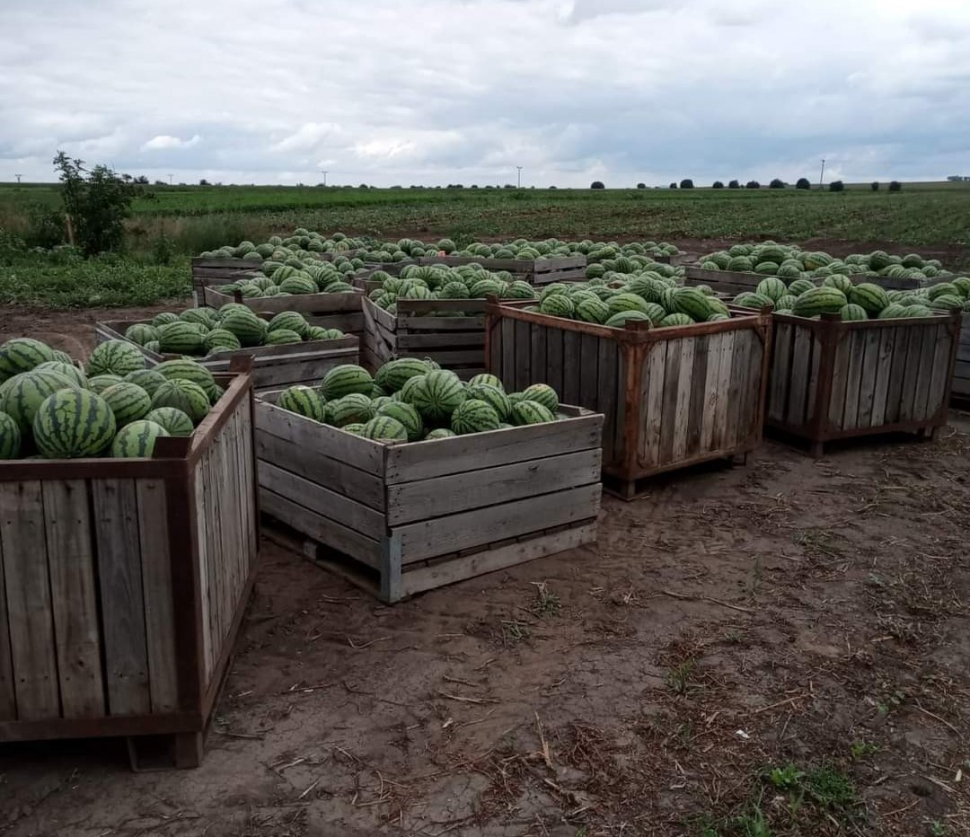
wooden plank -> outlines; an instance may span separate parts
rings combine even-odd
[[[492,541],[498,531],[507,539],[537,531],[537,526],[548,528],[597,517],[602,485],[596,483],[571,489],[501,504],[432,520],[406,525],[394,530],[401,536],[402,561],[405,565],[417,561],[458,551]]]
[[[562,330],[563,356],[563,381],[561,399],[564,403],[573,404],[580,404],[582,395],[581,390],[580,350],[580,333],[570,330]]]
[[[602,450],[596,447],[580,451],[440,477],[388,486],[388,526],[396,526],[493,505],[497,499],[507,502],[533,496],[538,492],[558,491],[599,481],[603,460]]]
[[[499,376],[503,381],[507,382],[510,387],[514,385],[515,377],[516,337],[516,324],[514,320],[504,317],[501,321],[502,347],[502,367]]]
[[[541,458],[548,456],[601,447],[603,416],[594,414],[547,424],[531,425],[404,445],[391,445],[387,447],[386,485],[390,485]]]
[[[666,464],[672,461],[676,434],[678,394],[680,379],[680,366],[683,353],[682,339],[667,341],[667,349],[664,379],[663,404],[663,415],[661,429],[661,439],[658,460],[658,464]]]
[[[516,321],[515,322],[516,332],[516,344],[515,367],[513,378],[515,391],[521,391],[533,383],[531,372],[531,332],[536,326],[524,321]]]
[[[732,444],[727,441],[728,431],[727,419],[728,415],[728,400],[730,389],[730,376],[733,363],[734,346],[739,331],[728,331],[723,334],[717,383],[717,397],[712,438],[712,445],[714,450],[724,450]]]
[[[744,436],[743,440],[750,443],[761,439],[763,419],[762,412],[763,405],[762,386],[766,385],[767,365],[770,360],[765,357],[766,348],[764,342],[758,334],[752,330],[748,351],[748,366],[740,411],[740,422]]]
[[[786,415],[786,422],[793,426],[803,426],[806,422],[806,407],[808,399],[809,376],[811,365],[811,348],[813,332],[807,328],[795,328],[791,360],[791,370]]]
[[[135,488],[133,480],[116,480],[102,479],[91,482],[99,569],[105,664],[109,714],[114,715],[147,714],[150,710],[150,692],[145,629],[145,615]]]
[[[530,353],[531,383],[548,383],[547,362],[547,333],[550,329],[543,326],[533,326],[531,330],[530,338],[531,342]]]
[[[563,344],[563,330],[556,328],[548,328],[546,340],[547,363],[546,367],[547,383],[558,393],[563,394],[564,369]],[[568,403],[576,403],[574,400]]]
[[[787,418],[786,414],[788,386],[790,375],[791,357],[795,334],[793,325],[779,322],[775,324],[775,332],[771,370],[771,379],[769,383],[768,400],[768,417],[772,420],[778,422],[786,422]]]
[[[866,331],[860,330],[853,330],[848,333],[849,348],[848,369],[846,387],[845,406],[841,425],[842,429],[853,429],[859,426],[858,424],[860,393],[860,385],[863,367],[865,362]]]
[[[729,374],[729,383],[726,394],[727,400],[726,431],[723,441],[724,447],[731,447],[743,443],[747,437],[747,428],[742,427],[742,401],[745,396],[749,361],[749,354],[752,340],[757,339],[752,330],[736,331],[734,348]],[[692,453],[699,452],[695,449]]]
[[[843,428],[843,422],[846,398],[852,336],[850,332],[843,330],[837,330],[833,339],[837,339],[832,372],[832,390],[829,408],[829,423],[832,428],[837,430]]]
[[[623,449],[622,428],[617,426],[618,402],[618,388],[622,393],[622,384],[619,378],[620,364],[619,345],[615,340],[597,339],[597,378],[596,409],[604,414],[603,439],[603,459],[608,464],[613,462],[617,453]]]
[[[931,382],[928,396],[926,412],[928,418],[935,417],[943,408],[948,399],[948,392],[949,382],[947,378],[953,337],[948,329],[944,327],[939,330],[935,345],[935,350],[932,365]]]
[[[904,380],[909,344],[909,340],[912,330],[906,327],[900,327],[892,330],[894,349],[890,368],[884,420],[884,424],[894,424],[899,421],[902,389]]]
[[[260,510],[310,538],[333,549],[347,554],[374,569],[379,568],[381,550],[379,542],[369,538],[345,526],[340,522],[310,510],[289,499],[283,497],[265,489],[259,489]]]
[[[583,333],[580,338],[580,351],[579,372],[580,376],[579,389],[579,399],[576,403],[581,406],[599,411],[599,407],[597,401],[599,392],[598,387],[599,340],[606,339]]]
[[[881,334],[892,334],[894,330],[865,330],[864,347],[865,355],[859,387],[859,404],[857,422],[857,426],[861,428],[870,427],[873,413],[880,358],[880,342]]]
[[[25,482],[0,483],[0,541],[4,558],[3,566],[10,647],[18,720],[57,719],[60,714],[60,708],[56,652],[46,541],[43,500],[41,482]]]
[[[677,461],[686,458],[693,370],[696,338],[685,338],[680,341],[681,356],[677,388],[677,397],[675,411],[675,426],[673,446],[673,460]]]
[[[873,392],[872,408],[868,426],[874,428],[882,426],[885,422],[887,411],[887,403],[895,342],[897,331],[893,328],[879,331],[879,345],[876,366],[876,380]]]
[[[704,385],[705,395],[701,423],[700,451],[712,450],[719,393],[717,387],[717,383],[725,342],[725,337],[723,333],[710,335],[708,347],[708,357]]]
[[[442,334],[420,333],[404,333],[399,336],[397,342],[397,348],[401,351],[415,352],[422,350],[445,348],[477,348],[483,351],[484,347],[484,332],[469,333],[459,332],[450,332]]]
[[[0,727],[4,721],[15,721],[17,714],[13,666],[9,630],[9,623],[4,576],[4,564],[2,534],[0,532]],[[0,483],[0,504],[2,504],[3,487]],[[3,520],[2,505],[0,505],[0,525]]]
[[[86,718],[103,716],[106,712],[104,697],[97,602],[95,554],[93,550],[92,525],[87,485],[84,480],[46,480],[42,484],[46,536],[61,703],[61,713],[64,718]]]
[[[918,379],[925,329],[911,327],[906,329],[909,333],[909,338],[903,374],[903,380],[900,400],[899,421],[906,422],[914,419]]]
[[[213,610],[211,584],[212,574],[210,548],[208,533],[208,515],[205,505],[205,493],[202,488],[205,477],[203,463],[201,460],[196,467],[193,480],[196,487],[194,495],[195,503],[195,519],[196,525],[195,540],[198,545],[202,635],[202,645],[201,654],[206,682],[210,677],[215,663],[216,655],[212,645],[212,630]]]
[[[502,368],[501,369],[502,355],[502,330],[501,325],[503,321],[499,318],[490,318],[488,325],[488,346],[489,356],[487,359],[487,368],[490,373],[496,375],[501,378]]]
[[[566,529],[471,555],[440,562],[427,567],[412,569],[404,574],[402,580],[402,595],[408,596],[521,564],[528,561],[561,553],[594,542],[596,537],[596,524],[587,524]]]
[[[933,374],[933,361],[938,341],[945,340],[943,326],[923,326],[923,339],[917,381],[917,389],[912,419],[921,421],[927,419],[931,416],[928,411],[929,393],[931,386]]]
[[[805,414],[807,422],[811,423],[816,414],[821,352],[822,344],[817,333],[812,332],[811,339],[811,357]]]
[[[639,460],[645,468],[659,463],[659,455],[663,414],[663,401],[667,346],[666,341],[658,341],[649,345],[642,367],[640,388],[641,424],[639,431]]]

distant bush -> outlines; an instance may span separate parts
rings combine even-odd
[[[770,181],[769,188],[774,189],[782,189],[786,186],[785,182],[778,178],[775,178]]]
[[[871,190],[875,192],[880,190],[880,183],[877,181],[873,181],[871,184]]]
[[[738,189],[740,188],[740,184],[738,180],[734,179],[734,180],[729,181],[728,188],[733,189]]]
[[[669,188],[672,189],[676,189],[679,187],[678,186],[676,182],[672,182],[669,184]]]
[[[723,182],[719,181],[715,181],[712,186],[712,188],[717,189],[722,189],[725,187],[724,186]]]
[[[593,181],[591,184],[590,189],[601,190],[605,189],[605,184],[600,181]]]
[[[61,211],[43,204],[31,204],[27,209],[27,229],[24,235],[24,240],[27,246],[49,249],[65,243],[65,218]]]
[[[636,189],[641,190],[646,189],[646,184],[641,182],[637,184]]]
[[[680,182],[680,189],[693,189],[694,185],[692,179],[686,178]]]
[[[897,192],[902,190],[902,184],[898,181],[892,180],[889,185],[889,192]]]
[[[751,180],[746,183],[745,188],[748,189],[761,189],[761,184],[755,180]]]
[[[199,186],[209,186],[210,184],[208,180],[202,177],[199,181]]]
[[[811,190],[811,184],[807,178],[802,177],[797,180],[795,188],[803,190]]]
[[[830,192],[840,192],[844,191],[844,184],[841,180],[831,181],[828,188]]]

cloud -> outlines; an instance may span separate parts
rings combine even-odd
[[[159,135],[154,137],[142,145],[141,150],[144,151],[165,150],[178,149],[189,149],[199,144],[201,138],[199,134],[195,134],[189,140],[184,140],[174,136],[168,135]]]

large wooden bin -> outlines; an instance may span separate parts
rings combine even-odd
[[[600,500],[601,438],[603,417],[578,408],[562,407],[570,418],[550,423],[409,444],[389,444],[366,439],[275,407],[276,393],[260,394],[257,403],[257,441],[261,510],[308,538],[312,557],[389,602],[440,586],[580,546],[593,541]]]
[[[965,409],[970,408],[970,314],[962,314],[962,323],[952,381],[951,403],[955,406]]]
[[[235,357],[248,357],[252,359],[253,387],[258,391],[277,389],[301,383],[317,383],[329,370],[338,365],[359,363],[360,345],[358,337],[347,336],[334,340],[309,341],[305,343],[250,347],[237,350],[213,353],[197,360],[214,374],[228,372]],[[124,333],[134,323],[130,321],[110,321],[96,323],[96,339],[100,343],[110,340],[126,340]],[[178,356],[158,353],[138,346],[150,366]]]
[[[29,460],[0,462],[0,742],[106,736],[128,736],[133,767],[141,768],[160,742],[168,765],[191,768],[201,762],[203,733],[214,706],[253,583],[258,547],[252,386],[249,372],[220,378],[227,391],[191,437],[159,439],[152,459]]]
[[[207,287],[203,289],[201,304],[217,309],[228,303],[239,303],[245,305],[258,314],[269,318],[281,312],[292,311],[302,314],[310,325],[331,329],[338,329],[348,335],[359,335],[363,330],[362,293],[328,293],[302,294],[264,298],[244,298],[241,294],[231,295],[223,293],[212,287]]]
[[[644,478],[707,461],[741,456],[759,445],[762,437],[762,410],[770,336],[770,314],[735,310],[730,320],[670,328],[647,328],[648,323],[634,323],[619,329],[523,311],[519,303],[489,305],[486,349],[490,371],[502,378],[508,388],[520,390],[533,383],[547,383],[565,400],[604,414],[604,487],[627,500],[644,487],[637,482]]]
[[[875,320],[844,322],[836,315],[824,315],[818,320],[775,314],[773,355],[771,360],[766,419],[766,426],[809,442],[813,455],[822,455],[826,441],[900,431],[916,432],[931,437],[935,428],[946,425],[950,388],[960,335],[961,319],[958,313],[923,318]]]
[[[560,256],[543,259],[503,259],[484,257],[446,255],[422,257],[418,262],[423,265],[434,265],[457,266],[469,264],[479,264],[488,271],[507,271],[515,277],[539,286],[555,282],[581,281],[585,279],[587,260],[586,255]]]

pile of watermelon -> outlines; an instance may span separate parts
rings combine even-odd
[[[31,338],[17,338],[0,345],[0,460],[27,458],[57,459],[108,456],[126,458],[151,456],[159,436],[189,436],[224,392],[207,369],[190,359],[170,360],[148,370],[143,354],[128,342],[119,340],[104,342],[95,349],[84,367],[68,355]]]
[[[357,365],[341,365],[328,372],[318,387],[294,386],[279,394],[277,406],[305,417],[374,440],[399,443],[433,440],[518,426],[556,421],[567,417],[559,413],[559,398],[555,390],[545,384],[535,384],[518,393],[507,393],[501,381],[494,375],[480,374],[465,383],[452,371],[439,368],[433,361],[405,358],[385,363],[373,377],[368,371]]]
[[[808,278],[798,278],[787,284],[777,276],[767,277],[760,282],[754,292],[740,293],[733,302],[744,307],[773,309],[777,313],[809,318],[818,317],[824,313],[837,314],[845,321],[926,317],[959,309],[970,312],[970,277],[959,277],[951,281],[913,290],[887,290],[871,282],[855,282],[848,276],[834,274],[828,276],[819,284]]]
[[[243,241],[236,245],[225,245],[217,249],[201,253],[199,257],[209,259],[243,259],[258,264],[268,260],[277,260],[282,262],[296,254],[311,259],[318,259],[314,254],[325,253],[353,253],[365,246],[361,240],[350,238],[339,232],[328,238],[317,232],[312,232],[304,228],[297,228],[291,235],[284,238],[277,236],[270,237],[267,242],[256,244],[250,241]]]
[[[360,259],[351,260],[340,256],[333,262],[321,261],[313,257],[302,259],[294,255],[280,261],[275,258],[264,261],[253,274],[237,281],[213,288],[221,293],[232,296],[237,290],[244,298],[257,298],[324,293],[343,293],[354,292],[350,282],[356,272],[365,266]]]
[[[839,259],[820,251],[806,251],[797,246],[781,245],[770,240],[760,244],[738,244],[728,249],[709,254],[700,260],[700,268],[707,270],[719,270],[756,273],[778,277],[788,282],[801,278],[822,279],[832,275],[853,276],[877,275],[897,279],[914,279],[919,281],[937,278],[945,272],[940,261],[913,254],[900,257],[878,250],[868,254],[855,254]]]
[[[535,298],[535,288],[527,282],[517,280],[506,271],[490,272],[477,263],[452,268],[440,265],[419,266],[411,264],[402,270],[400,277],[389,276],[385,271],[375,271],[368,279],[381,282],[381,287],[370,292],[369,297],[375,304],[391,313],[396,313],[396,303],[399,298],[416,300],[435,299],[457,300],[464,299],[484,299],[491,295],[501,298],[530,300]],[[463,316],[465,312],[459,311],[438,312],[437,316]]]
[[[150,322],[133,324],[126,329],[125,338],[155,353],[200,356],[249,347],[291,344],[309,341],[338,339],[344,337],[343,331],[310,325],[300,312],[280,312],[267,321],[244,304],[229,303],[218,309],[204,307],[188,309],[177,315],[169,312],[160,313]]]
[[[608,281],[606,276],[575,283],[551,283],[541,290],[538,305],[528,306],[522,310],[622,329],[628,322],[649,321],[652,327],[662,328],[725,320],[731,317],[726,304],[714,295],[709,287],[682,287],[673,276],[663,276],[653,270],[629,275],[612,274]]]

